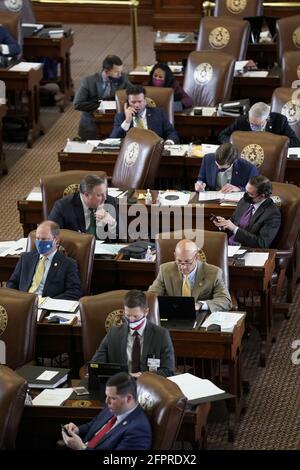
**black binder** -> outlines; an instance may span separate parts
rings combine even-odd
[[[70,369],[50,367],[38,366],[26,365],[16,370],[17,373],[24,378],[25,378],[28,383],[28,387],[33,388],[50,388],[52,389],[57,387],[63,383],[67,381]],[[56,372],[56,376],[53,376],[51,380],[41,380],[37,378],[43,373],[47,371],[52,372]]]

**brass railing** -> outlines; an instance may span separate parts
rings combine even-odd
[[[283,8],[287,8],[300,7],[300,2],[263,2],[263,6],[266,7],[271,7],[278,8],[276,7]],[[205,16],[211,16],[213,8],[214,8],[215,4],[214,2],[206,1],[202,4],[203,11]]]
[[[139,0],[114,0],[110,1],[102,0],[33,0],[37,3],[75,4],[88,5],[111,6],[111,7],[118,6],[128,6],[130,9],[130,19],[132,39],[132,47],[133,63],[133,67],[136,68],[138,64],[138,43],[137,34],[138,26],[137,15],[137,11],[139,4]]]

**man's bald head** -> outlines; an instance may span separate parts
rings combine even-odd
[[[190,272],[195,268],[197,261],[196,255],[198,251],[197,245],[192,241],[188,239],[183,239],[177,243],[174,254],[175,260],[178,266],[178,269],[183,273],[181,274],[186,274]]]

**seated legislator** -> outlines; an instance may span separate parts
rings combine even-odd
[[[124,106],[124,112],[117,113],[115,117],[113,130],[110,136],[112,138],[124,138],[128,130],[132,127],[138,127],[151,130],[170,144],[179,143],[179,138],[175,130],[162,109],[155,107],[151,108],[147,106],[146,95],[145,89],[140,85],[135,85],[126,89],[127,101]]]
[[[216,217],[214,223],[219,229],[227,230],[229,235],[228,242],[231,245],[241,245],[246,247],[259,248],[269,248],[276,236],[280,228],[281,220],[281,213],[271,198],[272,190],[272,183],[264,175],[260,175],[250,178],[246,186],[246,191],[243,198],[239,202],[231,218],[227,220],[222,217]]]
[[[195,300],[195,310],[225,311],[231,310],[231,298],[222,278],[222,272],[220,268],[197,259],[198,247],[192,240],[184,239],[177,243],[174,254],[175,261],[162,264],[157,277],[148,290],[154,292],[158,295],[177,296],[193,296]]]
[[[20,46],[16,40],[10,33],[6,27],[2,25],[0,25],[0,56],[16,56],[20,54],[21,50]]]
[[[97,131],[92,114],[99,106],[99,100],[114,100],[116,90],[128,88],[129,82],[126,75],[122,72],[123,66],[122,60],[117,55],[108,55],[104,60],[102,64],[102,71],[86,77],[82,81],[75,95],[73,103],[75,109],[81,111],[82,111],[78,133],[82,140],[97,139]]]
[[[195,191],[201,192],[206,189],[211,190],[220,190],[224,193],[243,191],[250,177],[258,174],[257,168],[251,162],[239,157],[237,148],[233,145],[229,143],[220,145],[215,154],[211,153],[204,156],[195,186]]]
[[[219,142],[224,143],[229,142],[231,134],[235,131],[251,131],[258,132],[265,131],[279,135],[287,136],[290,140],[289,147],[300,147],[300,142],[289,125],[286,117],[282,114],[274,112],[270,112],[270,106],[262,102],[255,103],[250,109],[248,116],[241,116],[236,119],[234,123],[222,131],[219,136]]]
[[[22,254],[18,262],[14,271],[6,285],[6,287],[19,290],[25,292],[35,293],[43,297],[47,297],[70,300],[78,300],[82,295],[79,273],[76,261],[58,251],[60,232],[59,226],[54,221],[44,221],[38,227],[36,231],[36,246],[37,252],[27,252]]]
[[[174,76],[173,73],[168,65],[164,63],[156,63],[153,67],[150,73],[148,85],[156,87],[169,87],[174,89],[174,111],[179,110],[178,103],[182,104],[181,105],[181,110],[184,108],[191,108],[193,105],[193,101],[191,97],[186,93]]]
[[[107,179],[95,175],[87,175],[80,183],[80,191],[64,197],[56,201],[49,215],[49,220],[53,220],[63,229],[67,229],[85,233],[90,233],[95,235],[97,239],[105,240],[106,238],[113,239],[117,239],[117,211],[115,199],[107,194]]]
[[[132,376],[136,378],[140,376],[142,372],[150,370],[150,371],[166,377],[174,375],[175,365],[175,357],[172,342],[168,330],[152,323],[146,319],[149,310],[147,300],[145,293],[139,290],[131,290],[124,296],[124,310],[125,322],[120,326],[112,326],[100,344],[96,352],[90,362],[121,363],[128,364],[128,369]],[[151,358],[151,368],[149,361]]]
[[[109,378],[106,384],[106,407],[91,421],[78,427],[72,422],[65,425],[66,431],[62,430],[62,436],[66,446],[74,450],[150,450],[152,442],[152,432],[150,423],[142,408],[138,403],[137,398],[137,387],[135,379],[131,377],[126,372],[121,372]]]

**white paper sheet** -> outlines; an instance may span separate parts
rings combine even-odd
[[[43,65],[42,63],[30,62],[21,62],[9,68],[9,71],[14,71],[27,72],[31,70],[32,69],[36,69],[36,70],[42,67]]]
[[[80,317],[80,313],[79,312],[77,313],[50,313],[50,316],[49,314],[48,319],[50,319],[54,317],[58,317],[60,322],[60,324],[72,324],[75,318],[77,319]]]
[[[107,244],[103,243],[95,247],[95,254],[105,254],[114,255],[118,254],[119,250],[124,247],[128,245],[124,244]]]
[[[200,192],[199,193],[199,200],[200,202],[213,200],[218,200],[230,202],[237,202],[243,197],[244,193],[244,192],[223,193],[220,191],[202,191]]]
[[[111,110],[116,110],[116,101],[100,100],[99,106],[98,109]]]
[[[221,329],[221,332],[233,332],[234,328],[234,327],[245,315],[244,313],[226,312],[214,312],[202,323],[201,327],[206,328],[210,325],[212,324],[216,324],[220,325]]]
[[[288,153],[287,157],[290,158],[300,158],[300,147],[293,147],[288,149]]]
[[[122,190],[117,189],[119,188],[108,188],[108,195],[112,196],[113,197],[117,197],[121,195],[124,191]]]
[[[42,202],[42,195],[41,188],[39,187],[34,187],[26,198],[26,200],[31,201],[35,201]]]
[[[238,245],[228,245],[228,257],[232,257],[236,254],[237,254],[238,251],[240,246]]]
[[[209,153],[215,153],[219,146],[220,145],[208,144],[202,144],[202,151],[203,155],[205,155]]]
[[[182,42],[186,39],[186,35],[184,35],[177,33],[167,33],[163,38],[164,42],[178,42],[178,43]]]
[[[171,191],[167,191],[161,194],[161,206],[181,206],[188,205],[190,199],[191,193],[189,192]]]
[[[246,65],[249,61],[247,60],[243,60],[245,61],[237,61],[235,62],[235,66],[234,68],[235,72],[242,71]]]
[[[27,238],[22,238],[17,241],[12,241],[5,251],[4,249],[0,254],[1,257],[4,257],[10,255],[10,256],[17,255],[18,255],[25,251],[27,243]]]
[[[79,305],[78,301],[59,299],[55,299],[48,297],[47,297],[40,303],[39,304],[39,308],[40,308],[52,311],[71,312],[75,312]]]
[[[180,145],[168,145],[168,144],[164,146],[164,149],[169,151],[171,156],[183,156],[187,154],[189,147],[189,145],[184,145],[186,144]]]
[[[33,399],[32,404],[32,405],[37,406],[60,406],[71,396],[73,392],[73,388],[58,388],[54,389],[46,389],[41,392],[38,396]]]
[[[85,142],[83,142],[71,141],[69,139],[63,151],[65,152],[72,153],[91,153],[93,150],[94,146]]]
[[[263,267],[269,256],[269,253],[265,252],[250,252],[245,254],[243,259],[245,259],[245,266],[250,266]]]
[[[208,397],[219,394],[224,393],[224,391],[215,385],[210,381],[206,379],[202,379],[188,373],[184,373],[167,378],[178,385],[184,395],[190,400]]]
[[[269,74],[269,72],[267,71],[248,71],[243,74],[243,77],[251,77],[253,78],[257,77],[261,77],[263,78],[268,76]]]
[[[58,374],[58,371],[51,371],[45,370],[44,372],[37,377],[36,376],[36,380],[47,381],[49,381]]]
[[[28,23],[22,23],[22,26],[27,27],[33,27],[38,31],[42,29],[43,29],[44,25],[44,24]]]

